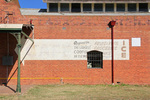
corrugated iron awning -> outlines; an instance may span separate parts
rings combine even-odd
[[[22,28],[25,27],[32,27],[34,25],[30,24],[0,24],[0,33],[7,32],[15,32],[13,31],[17,32],[15,31],[19,32],[17,31],[22,31]]]
[[[20,76],[20,54],[22,45],[21,44],[21,34],[25,35],[27,38],[33,42],[32,44],[33,46],[34,42],[29,36],[25,34],[22,30],[23,27],[31,27],[34,25],[30,24],[0,24],[0,33],[9,33],[13,35],[14,35],[14,36],[16,39],[18,43],[17,45],[18,51],[18,67],[17,82],[17,87],[16,92],[21,92]]]
[[[21,31],[23,26],[23,24],[0,24],[0,31]]]

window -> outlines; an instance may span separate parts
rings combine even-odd
[[[90,12],[92,8],[91,9],[91,4],[83,4],[83,11],[88,12]]]
[[[125,11],[125,4],[117,4],[117,10],[118,12],[122,12]]]
[[[73,2],[71,11],[74,12],[81,12],[81,7],[80,3],[74,3]]]
[[[106,7],[106,12],[114,12],[114,4],[107,4],[105,5]]]
[[[135,12],[136,10],[136,4],[132,3],[134,4],[128,4],[128,11],[131,12]]]
[[[102,52],[93,50],[94,51],[91,51],[87,52],[87,67],[90,68],[103,68],[103,53]]]
[[[82,13],[86,12],[89,13],[94,12],[92,13],[97,12],[100,14],[100,12],[105,12],[103,13],[107,12],[106,13],[108,12],[112,13],[116,12],[114,11],[123,13],[127,11],[130,13],[131,12],[135,12],[137,13],[142,12],[144,13],[149,12],[149,7],[148,5],[150,4],[146,3],[127,3],[129,4],[121,3],[115,3],[111,2],[113,3],[49,3],[49,12],[59,12],[57,11],[63,12],[78,13],[82,12]],[[44,12],[42,11],[44,10],[40,11],[38,12]],[[120,13],[116,13],[114,14],[118,14]]]
[[[94,4],[94,11],[96,12],[103,11],[103,4]]]
[[[58,3],[50,3],[49,6],[49,11],[52,12],[58,12]]]
[[[140,3],[139,6],[139,11],[146,12],[148,12],[148,3]]]
[[[69,3],[61,3],[61,12],[69,12]]]

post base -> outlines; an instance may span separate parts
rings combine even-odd
[[[17,85],[16,93],[17,91],[17,93],[21,93],[21,87]]]

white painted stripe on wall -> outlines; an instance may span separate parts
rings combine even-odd
[[[21,57],[24,58],[25,57],[25,60],[87,60],[87,52],[93,50],[97,50],[103,52],[103,59],[106,60],[111,60],[111,40],[109,39],[34,39],[35,43],[29,52],[26,56],[25,55],[29,48],[31,44],[29,41],[25,43],[24,47],[22,49],[21,53]],[[114,42],[114,59],[117,60],[129,60],[129,39],[115,39]]]

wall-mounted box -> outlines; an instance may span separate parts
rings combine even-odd
[[[10,66],[13,65],[13,56],[3,56],[2,59],[2,65],[6,66]]]

